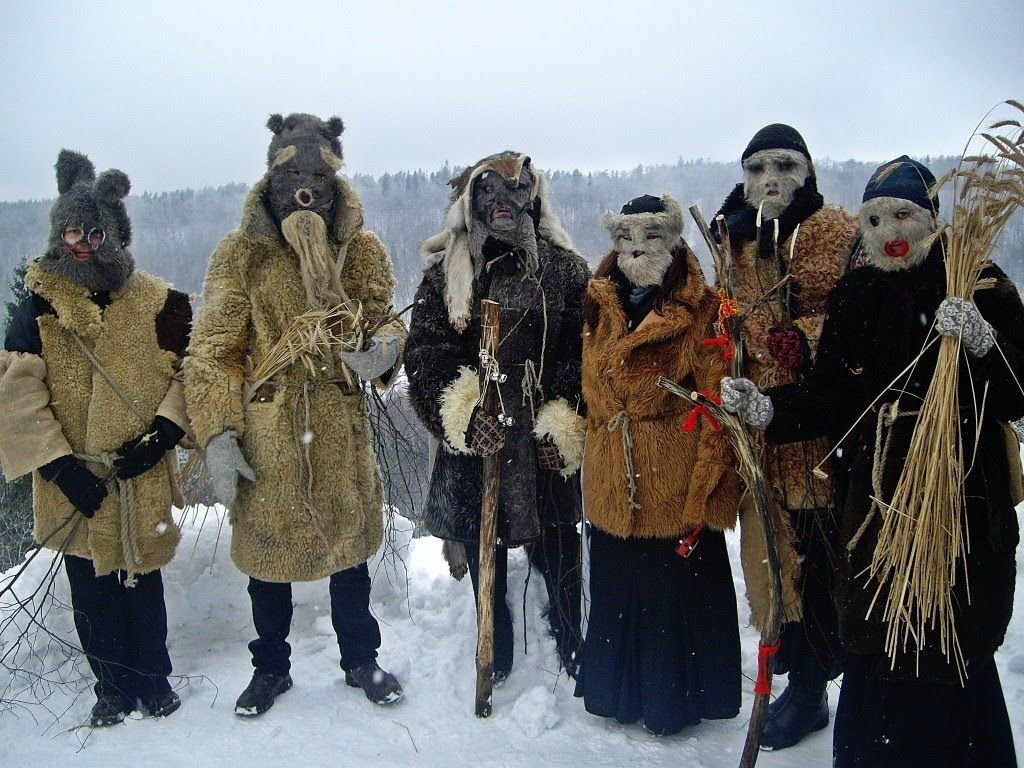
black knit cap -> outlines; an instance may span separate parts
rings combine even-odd
[[[660,213],[666,211],[666,206],[662,198],[645,194],[645,195],[635,198],[626,203],[621,209],[620,214],[624,215],[628,215],[648,213]]]
[[[928,193],[937,180],[927,167],[905,155],[903,155],[878,167],[872,175],[864,191],[862,202],[879,197],[889,197],[908,200],[927,210],[939,212],[939,200],[937,196],[929,197]]]
[[[801,152],[810,162],[811,158],[804,140],[800,133],[790,126],[778,123],[768,125],[758,131],[749,142],[741,157],[741,162],[757,152],[769,149],[785,149]]]

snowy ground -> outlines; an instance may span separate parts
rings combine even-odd
[[[187,520],[177,557],[164,573],[176,687],[183,699],[181,710],[165,720],[142,719],[137,714],[120,726],[95,731],[83,726],[93,701],[87,666],[79,660],[58,670],[71,683],[53,687],[41,707],[27,690],[20,698],[26,705],[0,710],[0,767],[60,765],[113,768],[132,766],[316,766],[529,766],[678,766],[714,768],[737,765],[750,706],[756,635],[749,627],[742,630],[747,690],[742,714],[733,721],[707,722],[673,737],[653,737],[637,726],[625,726],[591,716],[572,695],[573,683],[558,673],[553,643],[544,633],[542,579],[532,578],[528,587],[525,622],[529,653],[523,657],[522,589],[528,567],[520,550],[510,557],[510,594],[516,610],[517,653],[515,670],[495,693],[493,717],[482,721],[473,716],[475,615],[468,578],[459,584],[449,577],[436,538],[410,540],[408,531],[399,534],[404,567],[398,575],[376,563],[372,606],[382,625],[381,665],[397,674],[406,688],[405,700],[390,708],[376,708],[356,689],[345,687],[330,619],[326,581],[294,586],[295,614],[291,636],[294,686],[260,719],[242,720],[233,715],[233,702],[252,674],[246,644],[253,636],[245,578],[232,565],[226,549],[226,526],[216,548],[215,509],[203,526]],[[999,661],[1019,754],[1024,754],[1024,577],[1018,575],[1016,615]],[[758,766],[828,766],[831,758],[831,728],[788,750],[760,755]],[[55,633],[74,638],[69,611],[52,610],[46,623]],[[44,574],[48,558],[37,558],[21,583],[23,593]],[[28,662],[38,670],[54,668],[61,658],[54,648],[46,657]],[[743,594],[738,565],[738,539],[729,540],[738,595]],[[21,684],[0,674],[0,691],[16,692]],[[66,578],[58,575],[56,596],[67,601]],[[829,695],[834,713],[839,687],[832,685]],[[1024,557],[1018,555],[1018,571],[1024,573]]]

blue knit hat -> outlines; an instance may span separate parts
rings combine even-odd
[[[872,175],[865,189],[862,202],[879,197],[890,197],[908,200],[927,210],[938,213],[939,208],[938,196],[929,197],[929,191],[937,180],[927,167],[905,155],[903,155],[878,167]]]

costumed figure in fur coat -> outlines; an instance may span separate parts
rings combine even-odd
[[[741,703],[740,645],[735,593],[723,530],[734,527],[741,489],[734,456],[725,434],[694,418],[687,403],[655,384],[662,375],[698,391],[715,394],[727,368],[718,350],[701,343],[713,335],[719,300],[706,284],[696,257],[681,238],[683,224],[680,206],[673,198],[644,195],[627,203],[618,215],[606,213],[602,219],[614,242],[589,284],[584,305],[583,393],[588,406],[588,429],[584,463],[584,490],[590,541],[590,613],[576,695],[583,697],[586,711],[630,724],[639,720],[654,734],[672,734],[703,719],[735,718]]]
[[[371,583],[367,563],[382,542],[382,490],[362,383],[388,387],[399,373],[405,329],[392,310],[394,282],[391,260],[376,235],[363,229],[362,205],[347,181],[336,174],[342,164],[340,117],[323,121],[309,114],[272,115],[267,125],[273,133],[267,156],[268,173],[248,193],[239,228],[223,238],[211,257],[204,285],[204,306],[198,317],[185,370],[188,412],[206,456],[215,495],[230,511],[233,562],[247,575],[257,638],[249,644],[255,670],[250,684],[236,702],[236,715],[258,716],[271,706],[276,696],[291,687],[289,631],[292,617],[291,582],[330,579],[331,611],[347,685],[363,688],[368,699],[383,705],[402,696],[400,683],[377,665],[380,630],[368,607]],[[316,351],[314,365],[297,360],[255,384],[250,376],[300,315],[342,308],[336,332],[346,344]],[[360,349],[350,348],[358,316],[376,330]]]
[[[1012,734],[993,654],[1003,641],[1013,606],[1018,522],[1014,506],[1020,499],[1020,458],[1010,424],[1024,413],[1024,307],[1014,285],[997,266],[988,263],[980,277],[991,284],[975,293],[972,301],[946,297],[945,237],[936,237],[938,198],[929,197],[934,178],[925,166],[904,156],[878,168],[867,185],[860,214],[861,246],[870,263],[848,272],[832,292],[814,366],[806,381],[760,391],[749,379],[728,379],[722,384],[723,406],[763,429],[770,442],[791,442],[826,436],[838,449],[832,459],[839,519],[837,550],[843,554],[834,592],[846,656],[834,732],[834,765],[840,768],[977,767],[1016,766]],[[961,338],[960,404],[985,400],[983,408],[962,407],[959,434],[966,467],[964,533],[969,546],[952,592],[955,627],[967,669],[963,684],[956,665],[941,649],[937,630],[922,642],[913,640],[891,660],[885,648],[887,625],[881,606],[870,607],[880,584],[870,571],[882,524],[878,504],[890,499],[901,475],[921,404],[935,373],[939,345],[923,348],[938,335]]]
[[[166,645],[167,620],[160,569],[172,559],[180,536],[172,516],[172,501],[183,507],[178,489],[176,445],[188,429],[180,371],[192,320],[189,298],[159,279],[136,269],[130,250],[131,226],[123,200],[129,192],[129,178],[117,169],[96,176],[93,164],[83,155],[63,149],[57,159],[58,198],[50,213],[51,229],[46,252],[29,263],[25,277],[29,295],[14,312],[0,358],[0,458],[8,480],[33,472],[34,537],[40,544],[63,553],[78,636],[97,681],[90,723],[94,726],[114,725],[141,705],[143,712],[158,717],[175,711],[181,702],[167,680],[172,668]]]
[[[744,348],[744,374],[763,388],[801,380],[814,359],[830,291],[845,271],[856,229],[856,218],[837,206],[825,206],[818,191],[812,160],[802,136],[790,126],[772,123],[755,134],[742,154],[744,181],[728,196],[719,213],[724,214],[732,245],[734,294],[743,313],[741,334]],[[830,598],[831,580],[838,561],[833,547],[836,525],[831,482],[814,477],[813,470],[829,453],[827,440],[812,440],[784,446],[769,445],[764,448],[763,468],[783,518],[775,522],[783,574],[783,625],[780,650],[775,659],[775,671],[789,673],[788,686],[770,706],[761,745],[776,750],[794,745],[808,733],[825,727],[830,722],[825,686],[839,671],[835,613]],[[767,617],[767,589],[763,530],[748,494],[741,508],[742,559],[753,622],[757,625]]]
[[[495,577],[494,678],[507,677],[513,662],[513,624],[506,600],[507,548],[526,544],[531,564],[543,574],[550,600],[549,619],[562,662],[569,674],[575,674],[581,616],[579,522],[581,514],[580,474],[585,426],[580,394],[581,304],[589,271],[551,210],[543,175],[525,154],[506,151],[480,160],[450,182],[453,189],[442,232],[423,243],[426,267],[413,312],[406,361],[411,400],[418,415],[440,446],[436,452],[423,519],[430,534],[464,544],[474,590],[478,587],[478,542],[482,490],[483,454],[501,451],[501,470],[498,521],[499,546]],[[501,339],[496,361],[502,374],[498,387],[503,415],[501,423],[481,410],[478,372],[481,337],[480,301],[487,298],[499,303]],[[502,439],[487,441],[483,435],[500,433]]]

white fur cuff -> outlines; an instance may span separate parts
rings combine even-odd
[[[564,477],[569,477],[580,469],[583,460],[586,431],[586,420],[573,409],[565,398],[560,397],[543,404],[538,410],[533,429],[533,435],[539,440],[547,438],[554,442],[566,465],[559,473]]]
[[[466,432],[474,409],[480,398],[478,375],[473,369],[467,366],[460,366],[458,377],[446,386],[439,397],[440,409],[440,417],[444,431],[445,441],[449,447],[459,453],[473,454],[466,442]]]

